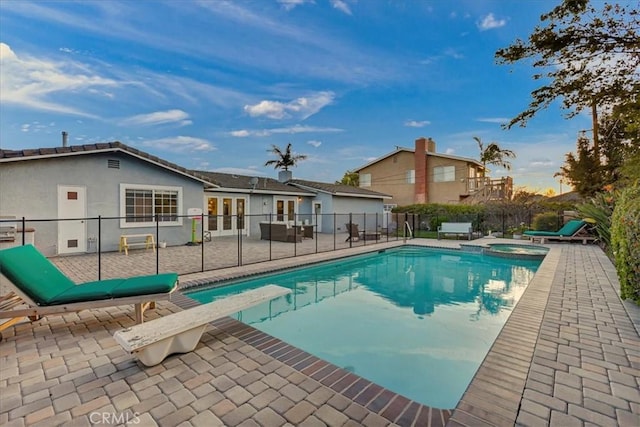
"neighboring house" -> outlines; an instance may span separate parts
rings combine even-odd
[[[512,193],[512,179],[508,177],[496,180],[485,177],[482,163],[474,159],[451,155],[436,153],[436,144],[432,139],[418,138],[415,142],[415,149],[398,147],[393,151],[355,170],[359,175],[360,187],[393,196],[393,205],[386,205],[385,209],[395,205],[408,205],[416,203],[459,203],[471,198],[486,200],[500,198],[510,198]]]
[[[214,236],[245,234],[260,236],[260,221],[297,221],[315,225],[316,232],[333,232],[333,213],[382,215],[384,199],[390,196],[354,187],[297,180],[286,182],[274,179],[189,170],[118,142],[24,150],[0,150],[0,218],[10,217],[29,219],[26,227],[34,229],[36,246],[47,255],[93,252],[97,249],[97,236],[101,236],[101,250],[106,251],[118,250],[120,235],[156,233],[170,245],[183,244],[191,240],[192,220],[186,216],[191,208],[202,209],[205,216],[203,227]],[[98,216],[101,220],[98,230]]]
[[[102,251],[117,250],[120,234],[156,233],[156,223],[154,215],[158,214],[163,239],[175,242],[187,242],[192,223],[184,217],[189,207],[201,207],[203,190],[213,184],[181,167],[118,142],[24,150],[0,150],[0,215],[31,219],[74,219],[62,221],[32,221],[27,226],[35,229],[35,245],[47,255],[77,253],[95,251],[98,233],[97,220],[85,220],[101,216]]]

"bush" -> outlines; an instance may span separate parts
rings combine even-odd
[[[532,221],[532,230],[549,231],[557,231],[559,221],[557,212],[544,212],[535,215]]]
[[[595,228],[600,241],[608,255],[611,256],[611,219],[614,209],[614,204],[615,198],[613,193],[607,191],[596,194],[589,202],[577,207],[578,212],[585,218],[590,218],[594,219],[596,223]]]
[[[611,247],[621,287],[621,298],[630,299],[640,305],[640,185],[637,184],[622,190],[616,203],[611,221]]]

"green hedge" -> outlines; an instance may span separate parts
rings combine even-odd
[[[620,195],[616,203],[611,221],[611,245],[621,288],[621,298],[630,299],[640,305],[640,185],[636,184],[621,191]]]

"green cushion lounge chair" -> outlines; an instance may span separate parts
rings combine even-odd
[[[34,320],[43,315],[65,313],[101,307],[135,304],[136,322],[142,323],[144,310],[153,307],[156,300],[168,298],[178,285],[178,273],[168,273],[156,275],[112,279],[76,284],[64,274],[32,245],[25,245],[0,250],[0,272],[13,284],[14,292],[7,296],[0,297],[0,319],[11,319],[0,325],[0,332],[26,316]]]
[[[523,235],[529,237],[532,241],[539,240],[543,243],[547,240],[582,240],[584,244],[589,240],[593,240],[596,238],[587,234],[586,230],[590,223],[585,220],[579,220],[576,219],[568,221],[560,230],[554,232],[546,231],[528,230],[523,233]]]

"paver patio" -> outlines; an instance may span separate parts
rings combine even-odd
[[[640,337],[632,319],[639,319],[637,306],[625,306],[617,296],[618,283],[613,266],[600,249],[593,245],[555,244],[510,317],[457,407],[452,411],[440,411],[420,405],[367,382],[236,321],[224,318],[207,331],[195,352],[172,356],[156,367],[144,368],[114,342],[113,332],[134,323],[133,307],[124,306],[50,317],[8,329],[0,346],[0,425],[108,425],[123,424],[173,426],[300,426],[477,425],[640,426]],[[181,276],[181,285],[185,286],[276,269],[398,245],[398,241],[311,255]],[[62,270],[78,281],[95,280],[95,256],[54,258]],[[139,257],[107,253],[108,271],[126,271],[128,275],[153,273],[141,253]],[[179,294],[170,302],[160,302],[157,309],[147,313],[147,319],[164,316],[194,303]],[[162,267],[193,262],[193,253],[184,248],[168,248],[162,256],[169,261]],[[415,239],[410,244],[456,247],[459,242]],[[212,256],[233,263],[234,251],[217,250]]]

